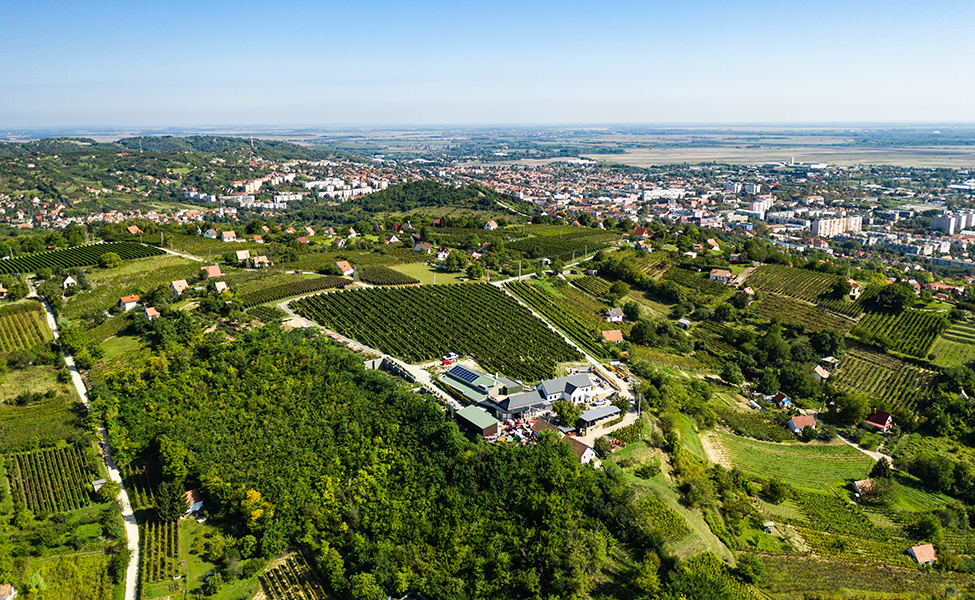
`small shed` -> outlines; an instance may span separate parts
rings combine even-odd
[[[621,412],[619,408],[614,405],[609,405],[585,411],[580,416],[579,420],[581,433],[585,436],[589,429],[596,426],[602,422],[619,416]]]
[[[17,595],[17,589],[11,584],[4,584],[0,584],[0,600],[13,600]]]
[[[190,515],[203,510],[204,504],[202,495],[198,489],[191,489],[185,493],[187,508],[186,515]]]
[[[932,544],[922,544],[920,545],[912,546],[906,552],[917,561],[919,565],[932,566],[937,559],[935,550]]]
[[[107,483],[107,479],[101,478],[103,479],[98,479],[91,482],[94,493],[98,493],[103,486]]]
[[[470,432],[479,434],[485,437],[493,436],[498,434],[498,427],[499,421],[480,408],[472,405],[466,407],[455,413],[455,417],[459,426]]]

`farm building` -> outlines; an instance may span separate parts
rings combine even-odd
[[[180,296],[188,287],[188,282],[184,279],[182,280],[171,281],[171,289],[175,295]]]
[[[621,412],[619,408],[614,405],[610,405],[584,411],[580,416],[579,421],[579,427],[582,435],[586,435],[589,429],[596,426],[605,421],[619,416]]]
[[[932,544],[924,544],[913,546],[907,550],[907,553],[916,560],[919,565],[932,566],[937,559],[935,550]]]
[[[335,263],[336,268],[340,271],[343,276],[351,276],[354,272],[353,268],[348,261],[339,261]]]
[[[547,403],[544,397],[536,390],[510,395],[505,398],[487,398],[479,404],[483,407],[494,413],[498,419],[520,419],[528,417],[546,407]]]
[[[849,295],[853,300],[857,300],[861,296],[863,289],[859,283],[851,279],[847,279],[850,286],[850,290]]]
[[[891,414],[885,411],[874,409],[872,414],[863,422],[864,426],[869,427],[879,432],[884,433],[888,432],[894,423]]]
[[[254,235],[253,237],[253,241],[257,243],[262,244],[264,243],[263,237],[259,235]]]
[[[388,245],[400,242],[400,240],[396,235],[392,234],[385,238],[384,244]]]
[[[254,258],[252,262],[253,267],[257,268],[258,267],[266,267],[270,265],[269,261],[266,255],[262,255]]]
[[[132,296],[121,297],[118,305],[126,311],[133,309],[137,304],[141,297],[137,295],[130,295]]]
[[[713,281],[717,281],[721,283],[728,283],[733,277],[731,272],[727,270],[721,269],[712,269],[709,275],[709,279]]]
[[[143,235],[143,231],[138,227],[133,225],[126,228],[128,232],[132,235]]]
[[[496,229],[497,229],[498,225],[497,224],[494,220],[490,220],[485,224],[484,229],[487,230],[492,231]]]
[[[77,280],[70,275],[66,275],[61,282],[62,288],[66,290],[69,286],[77,284]]]
[[[608,322],[622,322],[624,318],[624,314],[621,308],[615,307],[607,310],[603,315],[604,319]]]
[[[476,406],[468,406],[455,413],[455,417],[458,425],[463,429],[469,432],[479,434],[485,437],[493,436],[498,434],[498,427],[499,421],[486,412],[485,410]]]
[[[0,285],[0,298],[5,298],[7,294],[8,290],[1,283]]]
[[[233,242],[237,241],[237,237],[235,231],[227,231],[220,234],[220,238],[222,242]]]
[[[215,290],[218,294],[229,289],[227,283],[222,281],[219,281],[215,283]]]
[[[810,415],[802,415],[790,418],[787,424],[790,430],[794,433],[801,432],[806,427],[816,428],[815,418]]]
[[[91,481],[94,493],[98,493],[103,486],[107,483],[107,480],[103,478]]]
[[[859,496],[869,493],[873,488],[873,480],[869,479],[864,480],[860,480],[854,481],[851,486],[854,492]]]
[[[211,239],[216,239],[220,235],[218,231],[214,229],[208,229],[203,235],[204,238]]]
[[[551,380],[544,380],[539,383],[538,390],[548,401],[552,402],[561,399],[566,399],[576,403],[584,402],[588,400],[591,395],[593,386],[592,382],[588,375],[580,373]]]
[[[429,243],[423,242],[415,244],[414,249],[415,252],[428,254],[432,253],[433,246]]]
[[[144,313],[147,319],[151,321],[155,318],[160,316],[159,311],[153,307],[144,306]]]
[[[185,493],[187,508],[186,514],[189,515],[203,510],[204,504],[202,494],[196,489],[191,489]]]
[[[581,464],[588,464],[598,459],[594,450],[594,449],[575,438],[567,435],[564,440],[569,442],[574,452],[578,458]]]
[[[303,236],[302,236],[295,240],[301,244],[307,245],[311,242],[310,241],[307,237]]]
[[[623,339],[621,330],[608,330],[601,333],[602,341],[604,342],[617,343],[621,343]]]
[[[222,273],[218,265],[210,265],[212,266],[201,267],[200,270],[205,272],[207,279],[217,278],[222,276]]]
[[[820,365],[816,365],[812,370],[812,375],[820,382],[828,380],[830,376],[830,373]]]
[[[468,399],[473,402],[481,402],[489,396],[497,394],[507,395],[519,392],[523,389],[521,385],[505,377],[494,377],[460,365],[455,365],[440,377],[441,381]]]
[[[315,236],[315,232],[314,229],[309,226],[305,226],[303,230],[307,236]]]
[[[243,262],[250,259],[250,250],[241,250],[236,252],[236,260],[239,262]]]

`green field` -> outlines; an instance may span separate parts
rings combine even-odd
[[[415,263],[395,265],[391,267],[394,270],[418,280],[421,284],[438,284],[457,283],[468,280],[464,272],[452,273],[446,272],[441,270],[437,267],[422,263]]]
[[[816,443],[797,445],[786,445],[760,442],[722,433],[716,433],[717,438],[732,463],[744,472],[757,477],[766,478],[778,475],[787,483],[795,487],[816,490],[828,487],[846,485],[852,480],[864,478],[874,463],[870,458],[848,445],[827,445]]]
[[[72,386],[61,384],[56,381],[55,370],[49,366],[35,366],[24,370],[9,371],[0,383],[0,400],[5,401],[0,406],[0,437],[5,451],[17,451],[32,447],[49,446],[57,440],[70,437],[83,425],[79,414],[70,403],[77,402],[77,395]],[[17,407],[9,401],[22,392],[46,392],[53,389],[55,397]]]
[[[845,333],[851,330],[856,324],[853,320],[841,317],[824,309],[790,297],[769,293],[765,293],[760,300],[752,305],[756,313],[763,317],[770,319],[778,316],[784,323],[796,323],[804,325],[808,331],[835,330]]]
[[[102,552],[86,552],[31,560],[23,576],[24,581],[34,574],[39,573],[47,584],[46,591],[35,597],[41,600],[110,600],[113,596],[113,585],[108,572],[109,556]]]
[[[916,357],[924,358],[937,337],[950,325],[944,313],[940,313],[908,309],[897,314],[869,313],[860,321],[852,333],[866,341],[883,338],[885,345],[892,350]]]
[[[938,366],[947,367],[965,365],[975,361],[975,324],[965,322],[956,324],[937,338],[929,350],[929,353],[934,355],[933,363]]]
[[[887,354],[864,347],[855,347],[847,350],[842,359],[836,372],[835,382],[838,387],[857,390],[872,397],[886,400],[896,406],[903,406],[914,411],[919,400],[925,397],[935,373],[895,358]]]
[[[828,309],[854,318],[862,312],[862,301],[851,302],[848,298],[836,299],[830,295],[833,284],[839,279],[836,275],[781,265],[765,265],[757,269],[748,276],[746,284],[763,292],[779,294],[821,305]]]

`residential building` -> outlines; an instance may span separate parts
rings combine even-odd
[[[335,263],[336,268],[340,271],[343,276],[350,276],[354,274],[354,269],[348,261],[339,261]]]
[[[622,322],[624,319],[624,314],[621,308],[615,307],[607,310],[603,315],[604,319],[608,322]]]
[[[201,267],[200,270],[205,272],[206,276],[206,279],[209,279],[221,277],[222,275],[219,265],[213,265],[209,266]]]
[[[881,433],[887,433],[894,423],[890,413],[875,408],[872,413],[863,423],[863,425]]]
[[[238,262],[242,262],[246,261],[251,258],[249,250],[243,250],[239,251],[236,251],[236,259]]]
[[[119,306],[125,310],[126,312],[136,307],[141,297],[137,295],[131,295],[129,296],[121,297],[119,302]]]
[[[498,225],[494,220],[490,220],[485,224],[484,229],[487,230],[492,231],[497,229]]]
[[[713,269],[710,271],[709,278],[710,280],[717,281],[721,283],[727,283],[733,278],[733,274],[730,271],[722,269]]]
[[[817,237],[832,237],[841,233],[862,231],[862,216],[850,216],[844,217],[814,220],[810,227],[813,235]]]
[[[933,545],[929,543],[910,547],[907,552],[910,556],[916,560],[919,565],[932,566],[937,559],[936,553]]]
[[[608,330],[606,331],[602,331],[601,334],[602,342],[605,342],[617,344],[622,342],[623,338],[621,330]]]
[[[806,427],[816,428],[815,418],[810,415],[801,415],[790,418],[787,425],[793,433],[799,433]]]
[[[62,279],[61,284],[63,289],[66,290],[69,286],[77,284],[77,280],[73,277],[71,275],[67,275]]]
[[[188,282],[184,279],[182,280],[171,281],[171,289],[175,295],[180,296],[188,287]]]
[[[828,380],[831,374],[819,365],[815,365],[812,370],[812,375],[820,382]]]
[[[583,373],[578,373],[573,375],[550,380],[544,380],[539,383],[538,390],[550,403],[560,399],[565,399],[577,403],[588,401],[594,387],[588,375]]]
[[[237,237],[235,231],[225,231],[220,234],[220,238],[222,242],[233,242],[237,241]]]

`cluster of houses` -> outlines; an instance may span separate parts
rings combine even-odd
[[[576,404],[587,404],[592,399],[597,388],[588,374],[580,372],[563,377],[541,381],[536,387],[525,386],[520,382],[497,374],[489,375],[456,363],[439,378],[442,383],[470,402],[469,406],[457,411],[455,417],[462,428],[490,439],[496,439],[505,430],[513,427],[512,439],[528,442],[531,436],[528,432],[518,433],[519,428],[542,427],[553,429],[563,436],[567,436],[583,462],[588,462],[596,455],[586,452],[587,446],[567,434],[576,433],[586,435],[592,429],[607,421],[622,416],[619,407],[609,404],[584,411],[575,426],[567,424],[557,426],[542,418],[552,413],[552,405],[559,400],[567,400]]]

